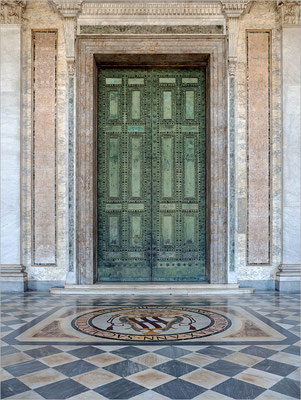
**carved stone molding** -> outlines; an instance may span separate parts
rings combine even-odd
[[[51,1],[55,6],[62,16],[66,18],[73,18],[77,17],[81,9],[82,4],[83,0],[51,0]]]
[[[284,1],[278,1],[277,6],[281,16],[282,26],[295,26],[299,24],[300,24],[300,2],[298,1],[290,1],[286,0]]]
[[[219,3],[187,2],[188,3],[180,2],[155,2],[151,3],[147,2],[133,2],[129,1],[127,2],[110,3],[104,2],[103,3],[97,2],[87,2],[83,4],[81,15],[86,16],[109,15],[142,15],[175,16],[181,15],[186,16],[210,16],[221,15],[221,6]]]
[[[75,72],[75,39],[77,23],[77,17],[81,10],[83,0],[51,0],[51,1],[59,12],[64,18],[64,34],[66,49],[66,58],[68,70],[69,75],[73,76]]]
[[[73,58],[67,58],[68,75],[70,76],[74,76],[75,74],[75,59]]]
[[[1,1],[1,24],[21,24],[22,22],[22,16],[26,6],[26,1],[24,0],[19,0],[15,1],[11,0],[9,1]]]
[[[228,70],[229,76],[235,76],[236,71],[237,57],[237,43],[238,37],[239,19],[241,16],[249,11],[253,1],[247,0],[221,0],[222,8],[223,12],[227,19],[228,46]]]
[[[223,11],[228,18],[233,17],[231,18],[239,17],[243,14],[249,11],[252,4],[252,1],[248,0],[221,0],[222,8]]]

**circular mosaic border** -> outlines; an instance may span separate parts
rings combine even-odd
[[[218,334],[230,328],[232,324],[229,318],[216,312],[213,312],[197,308],[174,306],[167,307],[153,306],[128,306],[126,307],[115,307],[92,311],[81,315],[72,320],[71,324],[74,329],[82,333],[95,337],[112,340],[129,341],[135,341],[154,342],[188,340],[206,337]],[[210,322],[206,327],[189,332],[181,333],[145,335],[147,334],[129,334],[107,331],[93,325],[93,319],[101,315],[114,312],[130,310],[136,310],[159,309],[181,311],[197,313],[209,318]]]

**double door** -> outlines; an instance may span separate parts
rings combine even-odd
[[[205,69],[128,69],[108,68],[99,70],[98,85],[98,281],[205,281],[206,247],[206,180]]]

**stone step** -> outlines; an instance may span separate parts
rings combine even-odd
[[[220,284],[194,283],[154,282],[140,282],[134,283],[130,282],[114,283],[109,283],[99,283],[92,285],[74,285],[66,284],[64,288],[51,288],[50,293],[60,295],[66,294],[79,295],[125,295],[189,295],[194,295],[241,294],[250,294],[254,293],[254,288],[240,288],[238,284]]]

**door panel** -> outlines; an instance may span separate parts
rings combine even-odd
[[[153,150],[152,173],[152,280],[167,281],[196,281],[205,280],[205,242],[206,226],[205,209],[206,205],[205,112],[205,70],[154,70],[152,74],[152,144]]]
[[[138,70],[122,69],[104,69],[99,72],[99,99],[98,206],[99,280],[121,281],[126,280],[198,281],[205,280],[206,223],[205,82],[205,71],[200,69],[175,70],[159,69]]]
[[[116,70],[106,69],[99,72],[99,89],[98,160],[98,279],[102,281],[130,281],[141,280],[146,281],[151,279],[150,249],[151,227],[151,138],[149,115],[145,111],[149,107],[149,98],[146,92],[147,88],[147,71]]]

